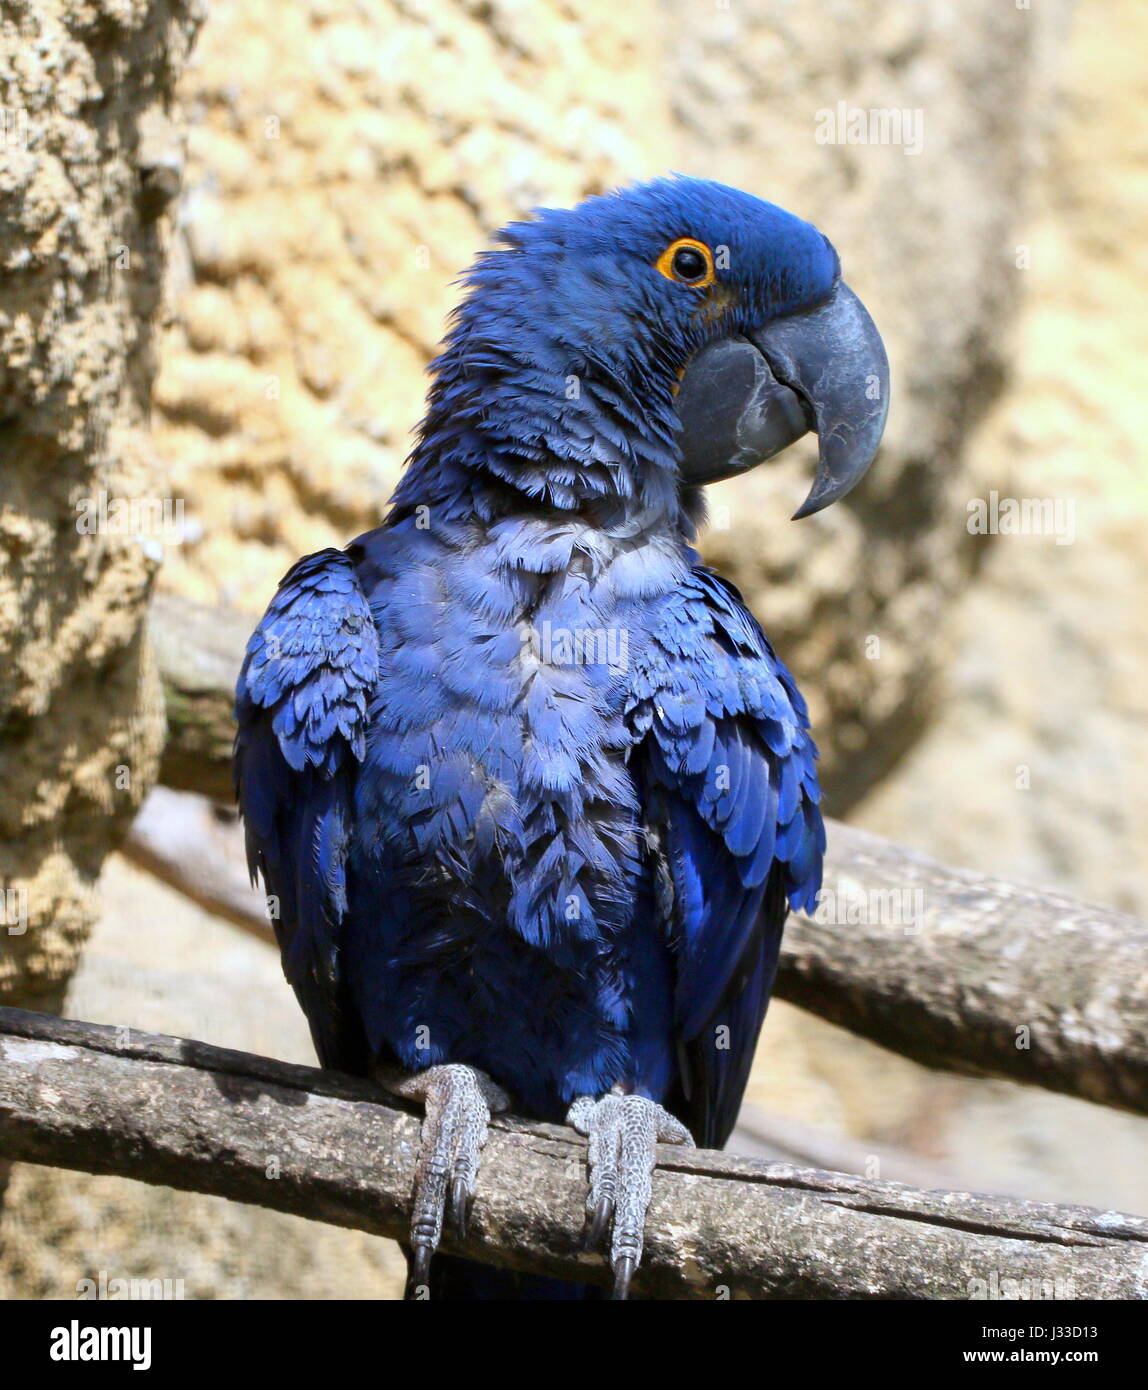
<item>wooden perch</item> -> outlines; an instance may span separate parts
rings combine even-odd
[[[150,791],[121,848],[125,856],[198,904],[207,911],[272,944],[274,935],[266,910],[266,899],[259,886],[251,884],[241,826],[234,810],[194,794],[183,793],[159,784]]]
[[[830,822],[824,901],[814,920],[793,917],[787,929],[775,994],[927,1066],[1006,1078],[1143,1114],[1148,1113],[1148,927],[1125,914],[1080,903],[1062,895],[943,866],[928,857],[840,823]]]
[[[233,713],[234,693],[246,643],[259,619],[232,609],[213,610],[173,594],[157,593],[153,599],[149,617],[149,638],[161,672],[168,724],[168,736],[160,771],[160,780],[169,787],[198,793],[227,804],[233,800],[231,757],[235,728]]]
[[[226,1197],[394,1238],[405,1235],[418,1139],[418,1118],[381,1100],[378,1089],[350,1078],[187,1041],[0,1008],[0,1157],[119,1176]],[[836,1298],[968,1299],[1018,1279],[1032,1296],[1102,1299],[1144,1298],[1148,1218],[962,1193],[935,1192],[713,1153],[664,1148],[655,1180],[638,1291],[661,1298]],[[607,1283],[601,1257],[580,1252],[585,1190],[585,1144],[571,1129],[496,1119],[485,1151],[470,1236],[442,1248],[527,1270]]]

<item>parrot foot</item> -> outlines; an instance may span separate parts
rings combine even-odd
[[[460,1238],[465,1235],[474,1194],[481,1150],[486,1143],[490,1113],[508,1109],[510,1097],[483,1072],[462,1064],[442,1064],[400,1079],[384,1078],[384,1084],[397,1095],[426,1103],[416,1170],[410,1239],[411,1252],[406,1298],[425,1297],[431,1260],[439,1244],[445,1218],[449,1218],[453,1232]]]
[[[587,1204],[589,1223],[586,1245],[596,1245],[612,1224],[610,1259],[615,1278],[613,1297],[618,1301],[628,1298],[630,1283],[642,1255],[645,1218],[652,1192],[652,1176],[656,1163],[656,1144],[660,1142],[693,1147],[693,1140],[687,1128],[664,1108],[648,1098],[614,1091],[597,1100],[587,1096],[576,1099],[567,1113],[567,1123],[588,1137],[590,1182]]]

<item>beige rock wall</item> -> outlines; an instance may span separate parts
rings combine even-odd
[[[165,113],[196,27],[195,9],[172,0],[39,0],[0,4],[0,607],[0,890],[0,1001],[57,1009],[96,909],[95,882],[105,855],[123,831],[155,775],[164,726],[157,684],[139,635],[158,557],[136,529],[83,532],[77,522],[101,497],[154,497],[156,486],[146,423],[153,370],[152,325],[165,256],[160,217],[179,155]]]
[[[174,489],[187,498],[197,538],[170,555],[163,581],[194,596],[261,610],[281,574],[301,553],[345,541],[380,518],[423,406],[424,372],[456,295],[452,283],[492,228],[544,201],[568,203],[660,164],[670,128],[649,3],[593,7],[593,16],[549,0],[526,5],[350,3],[219,0],[212,10],[184,89],[192,121],[186,191],[180,214],[182,257],[173,285],[174,321],[162,344],[155,445],[171,463]]]

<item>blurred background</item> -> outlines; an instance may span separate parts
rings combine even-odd
[[[149,586],[258,616],[292,560],[376,524],[399,472],[459,272],[505,219],[670,169],[716,178],[782,204],[824,229],[890,347],[895,393],[885,447],[865,486],[844,505],[796,526],[787,521],[811,469],[809,449],[713,491],[705,555],[738,583],[810,699],[832,814],[960,866],[1057,889],[1142,916],[1148,911],[1147,547],[1148,327],[1148,127],[1143,118],[1148,11],[1133,0],[824,0],[581,0],[213,0],[205,6],[93,3],[106,29],[80,25],[68,0],[44,0],[39,36],[21,48],[29,68],[58,44],[49,77],[60,122],[81,121],[66,94],[139,81],[149,176],[171,199],[163,218],[132,224],[162,275],[122,296],[125,319],[155,321],[132,338],[99,475],[114,487],[183,501],[181,541],[112,555],[101,572],[119,583],[66,664],[68,601],[36,640],[37,611],[17,582],[0,588],[16,708],[57,711],[57,742],[7,784],[24,864],[31,846],[51,920],[29,945],[10,942],[0,976],[4,1001],[311,1062],[310,1039],[272,948],[212,918],[110,849],[152,779],[161,731],[146,651],[116,625]],[[749,1097],[784,1150],[828,1166],[879,1166],[882,1176],[1148,1213],[1148,1122],[1041,1091],[928,1071],[778,1002],[767,1019]],[[397,1296],[402,1262],[389,1242],[207,1197],[16,1164],[0,1218],[0,1295],[67,1298],[91,1272],[183,1279],[188,1298]],[[40,394],[39,439],[61,439],[101,371],[101,322],[91,319],[69,358],[80,395]],[[1033,534],[978,534],[969,511],[992,497],[1045,501],[1058,522]],[[40,503],[30,483],[0,530],[8,554],[36,554]],[[112,757],[136,769],[127,800],[93,789]],[[36,391],[32,370],[9,390]]]

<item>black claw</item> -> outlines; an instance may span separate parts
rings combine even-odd
[[[624,1301],[628,1299],[631,1281],[637,1266],[637,1261],[635,1257],[628,1255],[622,1255],[617,1261],[614,1267],[615,1279],[612,1297],[613,1301]]]
[[[603,1238],[611,1220],[614,1204],[612,1198],[604,1197],[599,1200],[593,1213],[584,1238],[583,1249],[590,1250],[597,1246]]]
[[[409,1261],[409,1270],[405,1298],[409,1301],[419,1298],[419,1290],[429,1285],[430,1265],[435,1250],[428,1244],[418,1244],[413,1247]]]
[[[469,1222],[471,1201],[466,1177],[454,1177],[450,1195],[450,1211],[452,1227],[455,1237],[461,1240],[465,1238]]]

